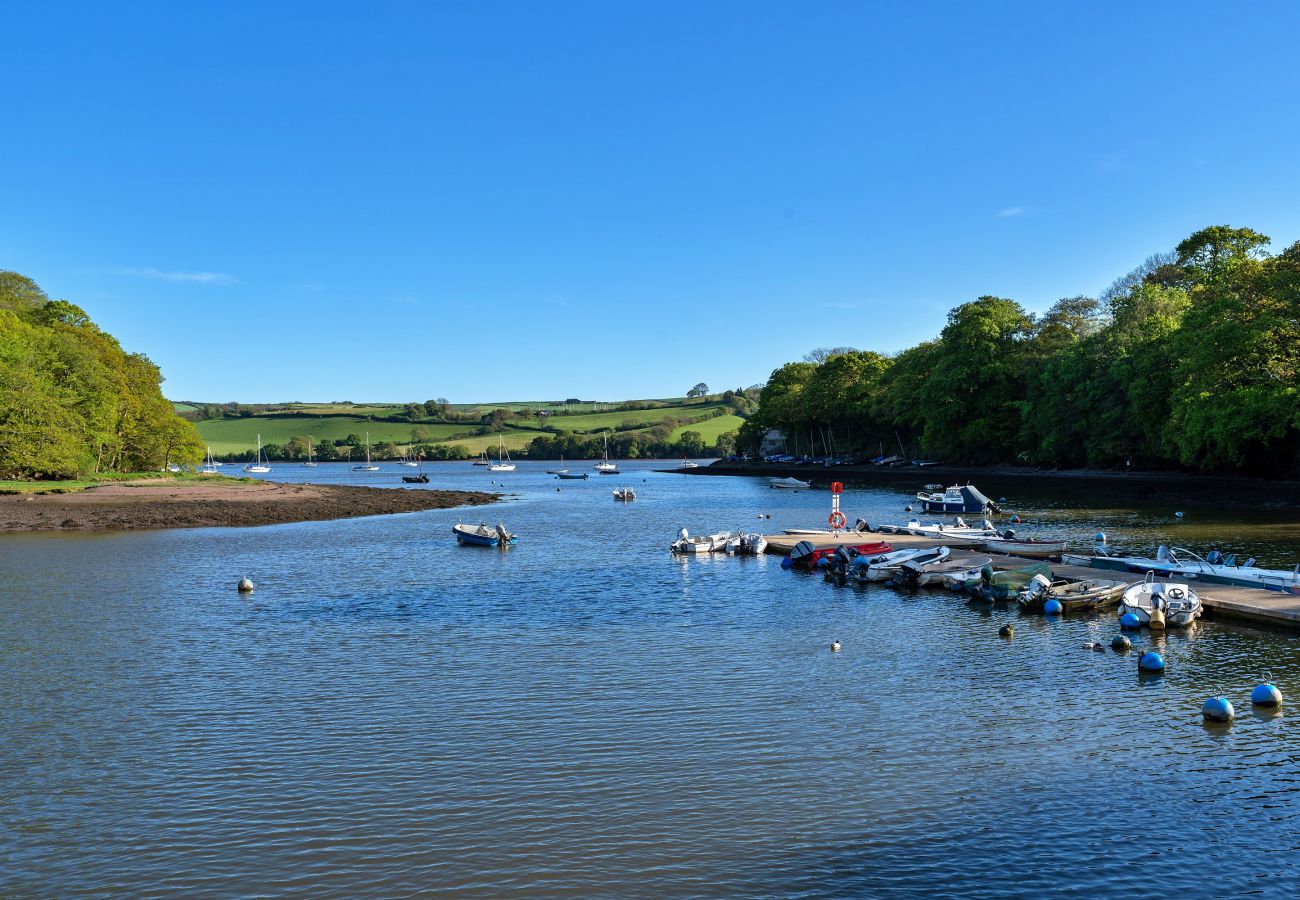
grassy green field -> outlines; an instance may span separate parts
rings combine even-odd
[[[315,441],[339,441],[354,433],[363,436],[368,431],[372,443],[389,442],[405,446],[411,442],[414,427],[426,429],[429,442],[462,445],[472,454],[498,447],[497,434],[452,437],[476,430],[476,423],[411,423],[384,419],[404,413],[405,407],[397,405],[299,404],[278,405],[273,412],[243,417],[206,420],[197,423],[200,434],[216,455],[251,453],[260,433],[263,444],[287,444],[294,436],[305,435]],[[694,418],[725,408],[723,402],[689,403],[679,400],[673,405],[644,410],[604,411],[550,416],[544,423],[532,417],[511,420],[504,435],[507,448],[513,452],[523,448],[542,432],[542,424],[571,433],[595,435],[634,423],[638,430],[655,426],[671,418],[679,420]],[[722,433],[738,429],[743,419],[729,414],[674,428],[674,440],[687,430],[698,431],[709,445]],[[476,405],[452,405],[461,413],[473,408],[485,414],[493,409],[563,408],[563,404],[504,403]]]
[[[255,448],[258,433],[264,443],[287,444],[294,436],[307,435],[316,442],[341,440],[353,433],[364,436],[369,431],[371,443],[386,441],[405,445],[411,441],[412,423],[372,421],[356,416],[309,416],[303,415],[281,416],[277,415],[209,420],[197,423],[200,434],[215,454],[237,453]],[[431,442],[443,440],[454,434],[472,430],[470,425],[425,424],[418,426],[428,430]]]
[[[681,426],[673,431],[671,437],[673,441],[680,440],[683,433],[687,431],[694,431],[699,433],[706,446],[713,446],[718,436],[729,431],[738,431],[745,420],[737,415],[728,414],[694,424]]]

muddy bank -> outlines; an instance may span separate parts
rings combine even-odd
[[[1126,472],[1095,470],[1046,470],[1011,467],[942,466],[881,468],[872,465],[824,467],[716,462],[708,466],[676,471],[696,475],[737,475],[791,477],[812,481],[815,487],[825,487],[833,480],[892,486],[914,490],[927,483],[960,484],[973,483],[988,497],[1013,496],[1026,485],[1064,497],[1092,498],[1101,495],[1113,495],[1140,502],[1177,502],[1180,507],[1200,505],[1283,508],[1300,506],[1300,482],[1155,472]]]
[[[167,483],[131,482],[99,486],[75,493],[0,495],[0,532],[235,526],[250,526],[335,519],[488,504],[498,499],[500,495],[478,492],[372,488],[353,486],[235,482]]]

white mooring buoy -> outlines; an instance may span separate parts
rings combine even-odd
[[[243,593],[251,593],[254,589],[254,583],[249,577],[245,576],[239,580],[237,587],[238,592]]]
[[[831,643],[830,648],[832,652],[840,652],[841,648],[841,643],[837,640],[833,640]]]

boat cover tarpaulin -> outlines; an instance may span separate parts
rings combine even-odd
[[[971,485],[961,486],[960,491],[965,502],[965,509],[968,511],[974,511],[981,510],[985,508],[996,508],[992,500],[984,495],[977,489]]]

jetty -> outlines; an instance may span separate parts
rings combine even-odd
[[[1197,582],[1191,579],[1207,613],[1214,618],[1233,619],[1257,624],[1300,630],[1300,595],[1268,591],[1263,589]],[[807,540],[817,549],[885,540],[897,549],[948,546],[952,552],[950,561],[957,562],[966,559],[991,558],[994,569],[1018,568],[1037,560],[980,550],[978,544],[956,540],[948,541],[913,535],[846,531],[838,534],[765,536],[768,554],[788,555],[796,543]],[[1126,573],[1088,567],[1068,565],[1052,562],[1052,573],[1068,578],[1126,578]]]

